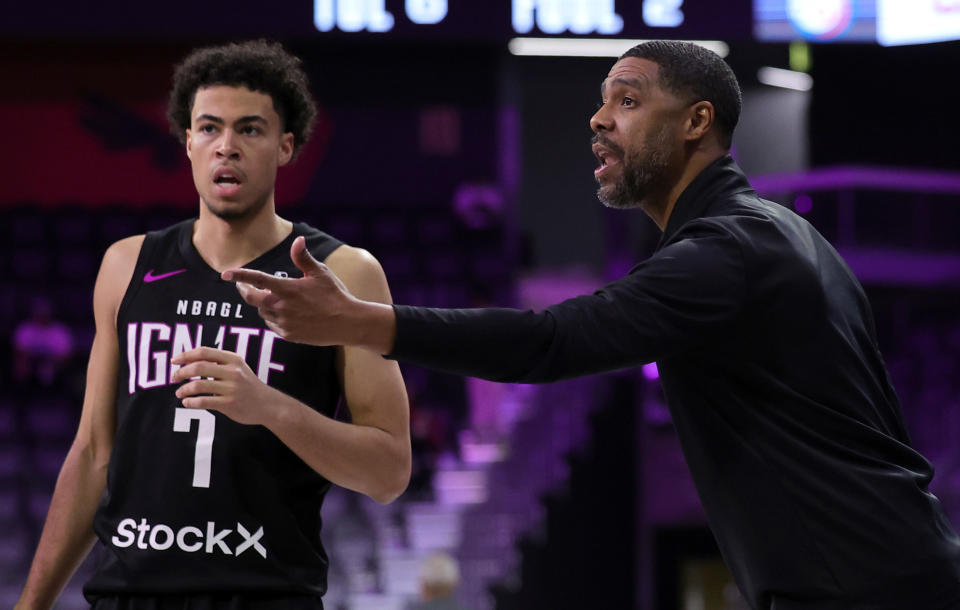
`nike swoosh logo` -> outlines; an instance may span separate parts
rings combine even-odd
[[[153,268],[144,275],[143,281],[147,283],[153,282],[167,278],[187,271],[187,269],[182,269],[160,274],[158,275],[153,275]]]

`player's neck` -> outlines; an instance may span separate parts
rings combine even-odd
[[[215,215],[202,203],[198,220],[194,224],[192,241],[200,255],[210,267],[218,271],[242,266],[254,260],[284,240],[292,230],[292,223],[278,216],[271,201],[262,207],[258,212],[248,217],[226,220]]]

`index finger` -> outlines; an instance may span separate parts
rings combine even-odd
[[[274,276],[260,271],[248,269],[239,268],[237,269],[229,269],[222,272],[221,277],[224,281],[241,282],[249,284],[259,289],[268,289],[273,293],[283,292],[289,279]]]
[[[273,291],[266,289],[261,289],[241,281],[237,281],[235,285],[240,295],[244,301],[260,310],[265,307],[269,308],[276,304],[279,298]]]
[[[205,346],[203,346],[175,355],[171,360],[171,364],[184,365],[192,362],[203,361],[215,362],[221,364],[226,364],[240,357],[236,353]]]

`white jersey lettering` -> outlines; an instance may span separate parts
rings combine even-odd
[[[178,531],[176,538],[178,548],[186,552],[198,552],[203,546],[202,540],[203,538],[203,533],[200,529],[193,526],[186,526]],[[192,535],[195,539],[195,542],[189,543],[187,542],[186,538],[188,534]]]
[[[222,541],[233,531],[229,529],[225,529],[217,532],[215,522],[208,522],[207,527],[205,552],[209,554],[214,553],[214,548],[219,547],[224,554],[231,555],[232,553],[227,545]]]
[[[204,529],[190,525],[185,526],[176,531],[171,526],[162,523],[154,524],[149,523],[146,518],[141,518],[139,524],[135,518],[125,518],[117,524],[116,534],[111,537],[112,544],[119,548],[128,548],[134,546],[142,550],[167,551],[175,546],[182,552],[193,553],[202,550],[208,554],[217,554],[237,556],[251,549],[265,559],[268,551],[262,542],[265,536],[263,527],[259,526],[253,532],[241,523],[236,523],[236,531],[240,539],[233,535],[235,530],[227,528],[218,529],[216,522],[208,521]]]
[[[117,526],[117,535],[112,536],[111,540],[114,545],[121,548],[126,548],[132,545],[136,539],[134,532],[136,527],[136,520],[129,518],[124,518]]]
[[[231,334],[237,335],[237,342],[234,351],[242,358],[246,361],[250,338],[259,335],[260,329],[245,327],[231,327],[230,330]]]
[[[195,337],[191,340],[188,325],[183,323],[177,323],[174,328],[173,343],[171,357],[175,357],[179,354],[198,348],[202,345],[202,332],[203,328],[201,324],[196,324]],[[170,365],[170,376],[181,366],[175,364]]]
[[[169,548],[174,544],[175,536],[172,529],[168,526],[163,524],[158,524],[152,528],[149,540],[150,547],[156,550],[165,550]],[[163,542],[159,542],[159,535],[162,534],[164,538]]]
[[[172,326],[157,322],[127,323],[126,348],[128,371],[128,392],[132,394],[139,389],[148,389],[169,385],[173,374],[179,367],[170,361],[174,356],[201,347],[205,335],[209,337],[213,329],[202,324],[177,323]],[[228,350],[238,354],[246,361],[252,360],[251,367],[264,383],[268,383],[272,371],[285,371],[285,365],[273,360],[276,341],[281,338],[271,330],[242,326],[217,325],[213,344],[217,349]]]
[[[156,333],[158,341],[166,341],[170,339],[171,330],[169,326],[161,323],[145,322],[141,326],[138,367],[139,367],[138,382],[140,387],[146,389],[161,386],[167,384],[167,363],[168,353],[163,351],[150,352],[153,334]],[[149,363],[151,357],[156,364],[154,378],[149,377],[150,368]]]
[[[251,547],[259,553],[264,558],[266,558],[266,549],[258,542],[263,536],[263,530],[262,526],[251,536],[249,532],[243,525],[238,522],[237,527],[238,532],[245,540],[236,548],[235,553],[238,556],[246,550]]]
[[[136,340],[138,329],[138,323],[129,323],[127,327],[127,356],[129,373],[128,388],[129,393],[132,394],[136,391],[136,375],[137,371],[136,362]]]
[[[261,346],[259,365],[257,371],[258,376],[264,384],[268,384],[269,375],[271,370],[283,371],[286,366],[271,361],[274,341],[280,336],[269,330],[265,330]]]
[[[144,517],[141,522],[137,529],[139,533],[137,540],[137,547],[140,549],[145,549],[149,548],[146,538],[147,533],[151,527]]]

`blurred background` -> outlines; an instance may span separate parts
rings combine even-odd
[[[173,66],[194,47],[256,37],[278,39],[302,58],[321,110],[315,135],[293,167],[281,169],[276,194],[281,216],[310,223],[379,257],[397,302],[416,305],[541,307],[616,279],[654,249],[660,234],[642,212],[607,210],[596,201],[588,120],[599,101],[599,85],[617,56],[642,38],[696,39],[725,56],[742,83],[745,105],[732,152],[760,193],[810,219],[844,255],[872,299],[880,339],[914,442],[937,468],[933,489],[960,524],[960,154],[957,150],[955,81],[960,65],[960,3],[955,0],[484,0],[290,0],[270,6],[250,0],[148,4],[104,0],[96,5],[32,2],[6,8],[0,24],[0,106],[4,119],[0,187],[0,607],[11,607],[22,585],[58,472],[79,418],[86,359],[93,333],[91,291],[102,253],[115,240],[195,216],[198,204],[187,161],[163,118]],[[422,560],[443,550],[460,564],[455,596],[470,609],[609,608],[711,610],[744,608],[713,541],[678,447],[653,364],[637,370],[543,386],[499,385],[403,366],[410,395],[415,464],[409,492],[389,507],[336,488],[325,503],[323,539],[331,554],[330,591],[324,602],[330,609],[400,609],[419,597]],[[59,608],[85,608],[80,592],[91,558],[60,599]]]

